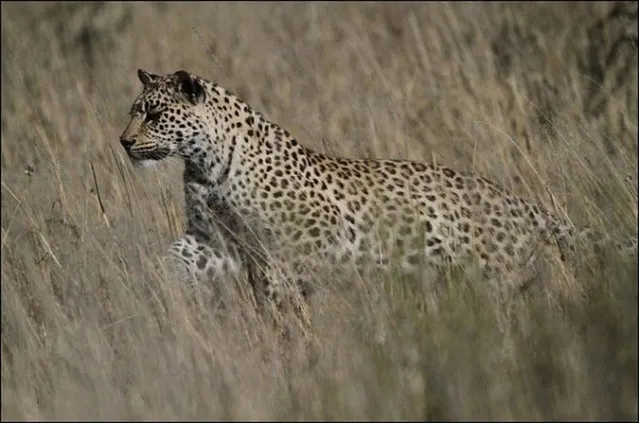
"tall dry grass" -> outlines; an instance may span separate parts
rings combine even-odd
[[[159,258],[183,227],[180,163],[172,160],[150,171],[134,172],[117,141],[139,87],[136,68],[164,74],[184,68],[228,87],[313,149],[350,156],[406,158],[447,163],[456,169],[478,172],[513,191],[552,206],[579,224],[588,224],[617,237],[637,232],[637,9],[634,3],[499,4],[495,3],[257,3],[2,3],[2,419],[595,419],[637,420],[637,258],[624,259],[611,251],[581,257],[568,268],[549,263],[538,284],[515,303],[511,329],[502,333],[481,280],[457,272],[442,281],[425,272],[419,279],[327,271],[319,278],[312,308],[319,348],[312,363],[299,344],[283,344],[242,297],[243,281],[220,281],[221,293],[200,292],[194,299],[165,274]]]

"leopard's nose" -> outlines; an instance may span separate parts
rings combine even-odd
[[[120,142],[125,149],[127,150],[131,148],[135,142],[135,141],[128,140],[121,137]]]

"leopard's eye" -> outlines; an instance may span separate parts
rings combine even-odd
[[[161,113],[160,111],[149,111],[148,113],[147,111],[145,118],[145,122],[149,123],[150,122],[155,122],[159,120]]]

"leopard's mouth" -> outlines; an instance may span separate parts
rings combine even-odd
[[[145,163],[152,161],[159,161],[169,157],[170,153],[169,149],[158,148],[160,149],[146,150],[147,151],[132,150],[127,150],[127,153],[132,162],[134,166],[139,167],[145,167]]]

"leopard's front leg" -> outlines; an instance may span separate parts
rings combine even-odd
[[[206,280],[222,280],[237,276],[242,269],[241,261],[234,249],[220,244],[219,248],[214,248],[211,244],[198,239],[194,234],[187,233],[169,246],[169,253],[174,262],[177,275],[180,280],[187,281],[194,283],[200,283]]]

